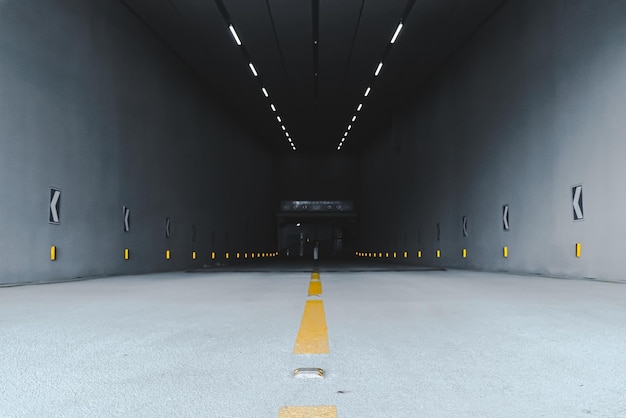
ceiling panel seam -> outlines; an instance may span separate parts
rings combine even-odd
[[[347,61],[345,66],[343,79],[342,86],[343,91],[345,92],[346,84],[347,82],[348,72],[352,59],[357,37],[359,31],[365,4],[365,0],[362,0],[357,21],[350,48]]]
[[[290,76],[287,67],[283,52],[278,35],[275,22],[269,1],[270,0],[266,0],[266,5],[268,12],[277,48],[281,62],[281,65],[285,74],[287,87],[289,96],[292,97],[292,88]]]
[[[319,103],[319,0],[312,0],[312,23],[313,43],[312,47],[313,59],[313,67],[314,89],[314,100],[316,107]]]
[[[153,34],[156,38],[190,70],[197,75],[199,79],[202,79],[200,72],[187,60],[168,42],[155,30],[153,26],[148,23],[132,6],[130,6],[126,0],[120,0],[120,3],[137,19]]]

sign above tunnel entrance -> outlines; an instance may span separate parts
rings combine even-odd
[[[281,201],[281,205],[280,210],[284,212],[350,212],[354,211],[354,205],[353,201],[342,200],[332,201],[313,201],[296,200],[292,201]]]

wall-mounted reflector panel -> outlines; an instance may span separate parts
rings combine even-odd
[[[504,258],[508,258],[509,255],[508,246],[504,246],[503,249],[503,256]]]
[[[217,253],[213,252],[211,254],[211,259],[214,260],[215,260],[216,256],[216,254]]]
[[[192,259],[195,260],[197,259],[197,253],[198,252],[194,251],[192,253]]]
[[[233,25],[229,25],[229,29],[237,45],[241,46],[242,44],[242,43]]]
[[[227,251],[225,254],[225,259],[229,259],[230,257],[230,255]]]
[[[129,260],[129,250],[127,247],[124,251],[124,258],[125,260]]]
[[[463,258],[467,258],[467,249],[464,248],[462,251],[462,256]]]
[[[503,208],[503,229],[505,230],[509,230],[510,226],[509,225],[509,205],[504,205]]]
[[[49,212],[49,223],[54,224],[60,224],[60,210],[61,190],[56,188],[50,188]]]
[[[56,261],[57,255],[57,250],[56,246],[51,246],[50,251],[50,260],[52,261]]]
[[[581,257],[581,243],[576,243],[575,250],[576,257],[579,258]]]
[[[572,188],[572,193],[573,215],[575,221],[584,220],[583,205],[582,185],[577,185]]]
[[[130,230],[130,208],[123,206],[123,218],[124,228],[124,232],[128,233]]]
[[[171,252],[168,248],[168,250],[166,250],[165,255],[166,260],[170,260],[171,256]]]
[[[417,253],[417,257],[420,258],[422,257],[422,251],[418,251]]]
[[[397,258],[397,252],[393,252],[393,257],[394,259]]]
[[[437,258],[441,258],[441,250],[438,249],[436,252],[436,256]]]

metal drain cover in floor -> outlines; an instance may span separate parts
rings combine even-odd
[[[320,368],[299,368],[294,371],[294,376],[297,378],[323,378],[324,376],[324,370]]]

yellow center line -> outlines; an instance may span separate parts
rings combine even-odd
[[[300,327],[293,351],[294,354],[325,354],[329,353],[329,348],[326,319],[322,300],[308,300],[306,303]]]
[[[323,302],[322,300],[307,300],[302,318],[300,327],[293,350],[293,354],[329,354],[329,349],[328,335]],[[279,411],[279,418],[337,418],[337,410],[336,406],[284,406]],[[314,272],[311,276],[308,295],[321,295],[322,290],[319,272]]]
[[[279,418],[337,418],[337,411],[336,406],[288,406],[280,409],[279,414]]]
[[[308,290],[308,296],[314,296],[321,295],[322,293],[322,285],[320,280],[318,279],[311,279]]]

